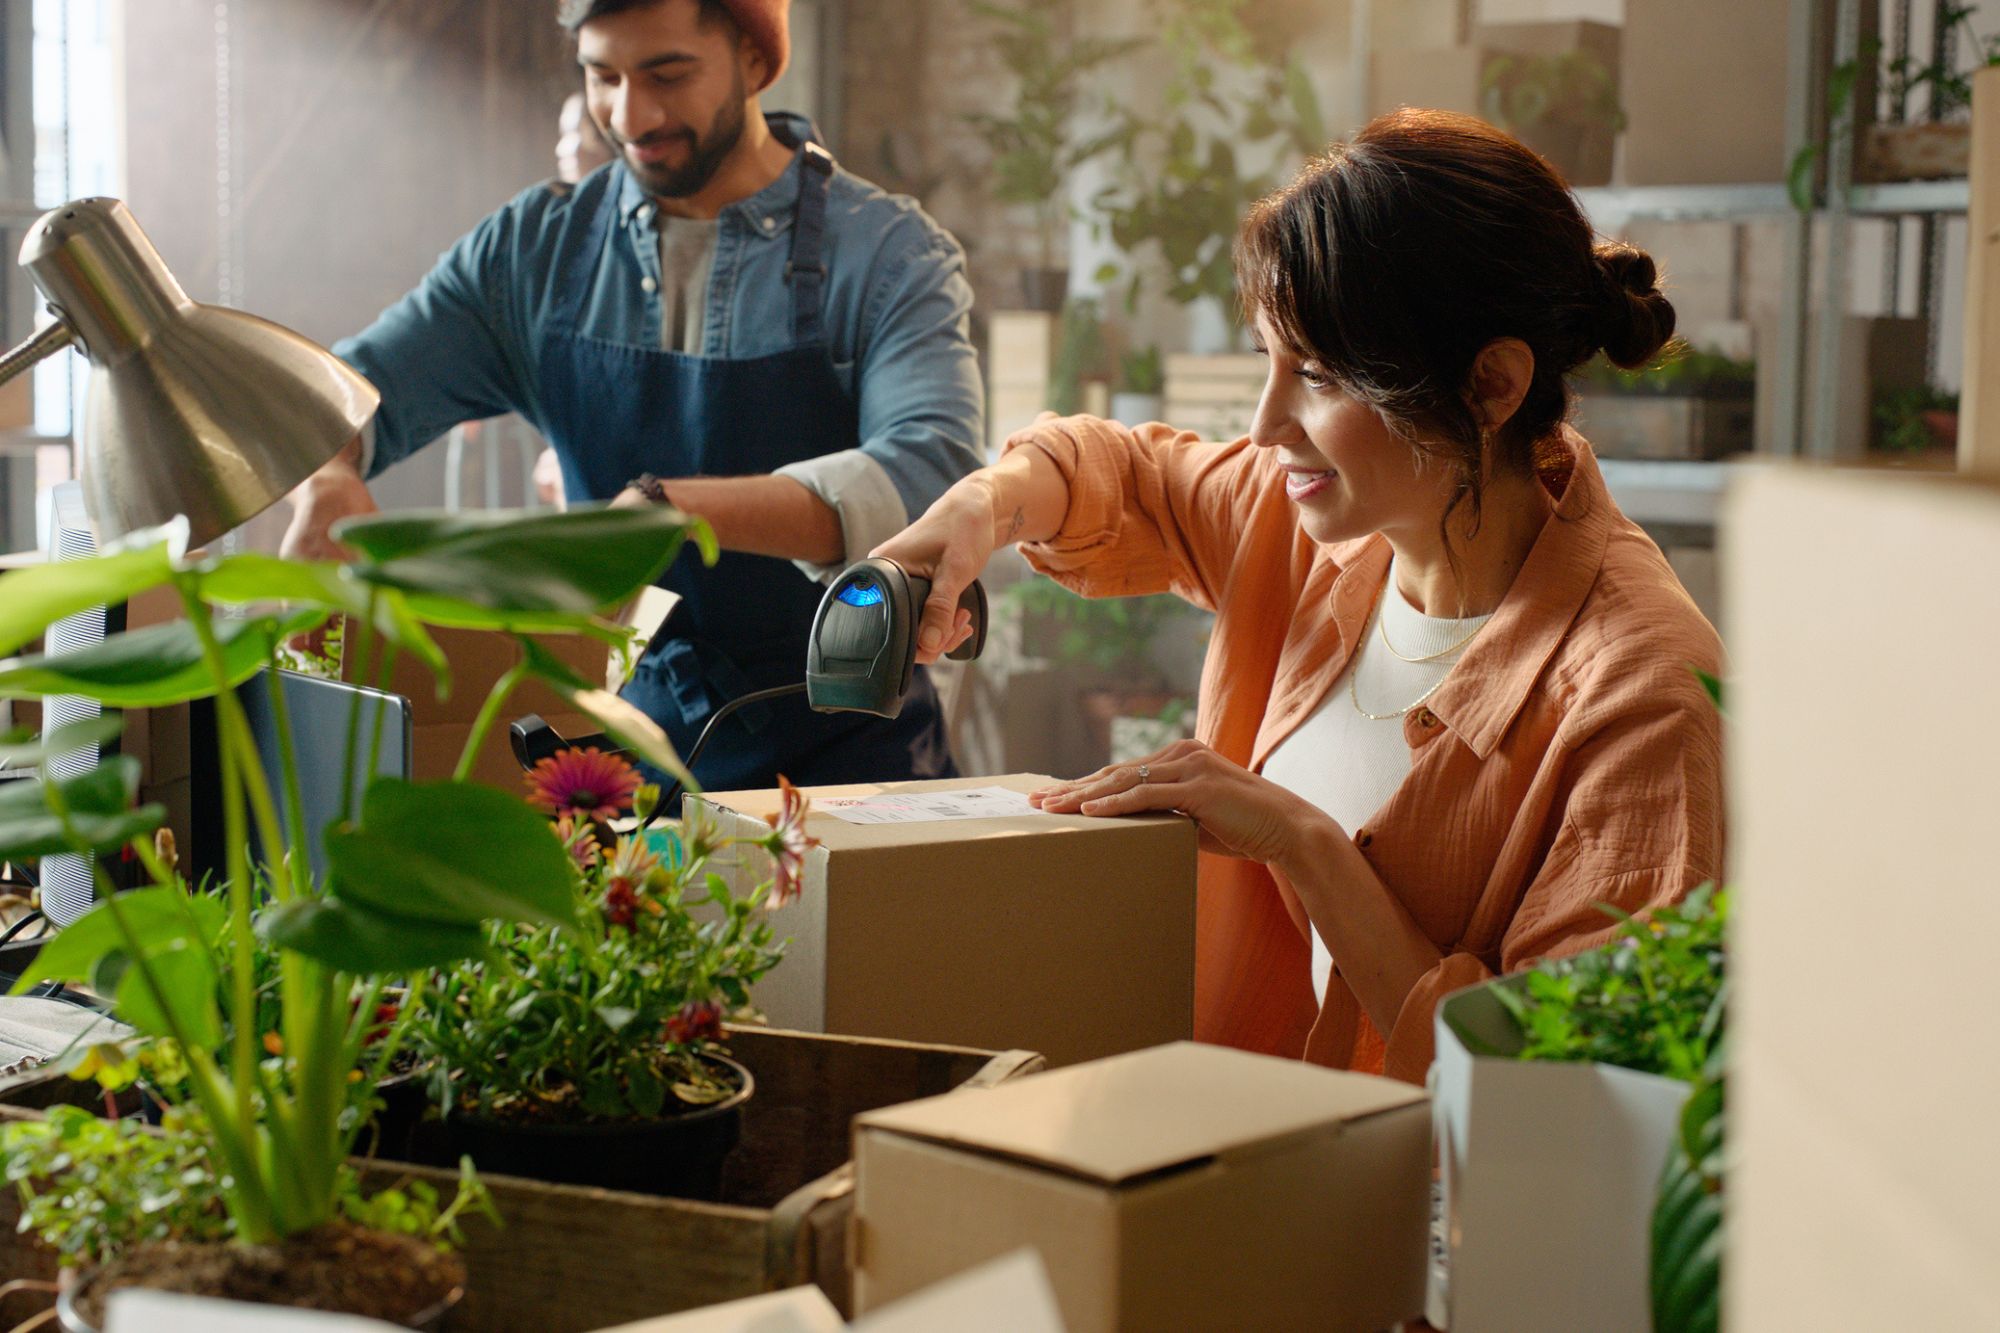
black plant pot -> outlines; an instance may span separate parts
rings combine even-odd
[[[448,1165],[469,1154],[479,1172],[713,1202],[720,1198],[723,1164],[740,1137],[742,1109],[755,1089],[749,1069],[724,1057],[703,1057],[723,1067],[738,1085],[738,1091],[722,1102],[651,1120],[576,1124],[526,1124],[463,1114],[424,1122],[416,1128],[414,1160]]]
[[[1066,300],[1069,271],[1065,268],[1029,268],[1023,270],[1021,276],[1024,302],[1027,309],[1055,314],[1062,311]]]
[[[426,1090],[415,1070],[391,1075],[378,1084],[376,1090],[383,1104],[375,1113],[372,1126],[363,1130],[356,1143],[355,1151],[369,1153],[379,1159],[393,1161],[411,1161],[414,1137],[428,1105]]]

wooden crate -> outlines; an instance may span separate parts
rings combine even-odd
[[[814,1281],[845,1312],[851,1311],[847,1224],[851,1212],[850,1119],[862,1112],[967,1086],[987,1085],[1041,1069],[1042,1058],[1033,1054],[744,1028],[730,1032],[730,1049],[755,1075],[758,1090],[745,1109],[742,1141],[725,1170],[724,1203],[712,1204],[486,1175],[504,1226],[496,1229],[475,1218],[469,1225],[470,1294],[454,1326],[478,1330],[576,1333]],[[19,1200],[0,1193],[0,1276],[48,1276],[53,1263],[14,1231]],[[61,1077],[28,1077],[0,1089],[0,1119],[38,1114],[22,1106],[76,1100],[91,1090]],[[430,1180],[448,1197],[455,1172],[390,1163],[370,1163],[369,1178],[383,1185],[408,1177]]]

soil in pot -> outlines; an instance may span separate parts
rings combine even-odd
[[[461,1293],[466,1274],[461,1260],[417,1239],[337,1223],[267,1246],[166,1242],[138,1247],[82,1279],[72,1296],[74,1312],[91,1328],[103,1327],[105,1298],[114,1290],[130,1287],[361,1315],[413,1328],[428,1327]]]
[[[669,1113],[653,1119],[597,1122],[506,1119],[470,1113],[425,1121],[416,1128],[411,1161],[442,1166],[455,1165],[461,1156],[470,1156],[479,1172],[714,1202],[720,1199],[724,1164],[740,1137],[743,1106],[755,1090],[751,1073],[736,1061],[710,1055],[703,1058],[723,1067],[738,1090],[722,1102],[697,1107],[669,1100]]]

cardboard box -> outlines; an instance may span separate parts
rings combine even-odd
[[[1621,35],[1618,26],[1585,20],[1482,24],[1473,30],[1472,44],[1497,55],[1544,59],[1581,55],[1602,68],[1614,93],[1621,87]],[[1617,126],[1609,120],[1587,123],[1551,123],[1519,129],[1521,140],[1549,160],[1572,187],[1594,187],[1611,183]]]
[[[1773,183],[1787,180],[1786,102],[1791,74],[1793,4],[1737,0],[1627,0],[1624,15],[1624,48],[1636,56],[1622,70],[1621,97],[1627,120],[1623,159],[1624,183],[1631,185]],[[1875,63],[1863,60],[1853,99],[1858,126],[1875,103]],[[1829,64],[1835,0],[1817,0],[1820,68]],[[1879,28],[1879,6],[1860,6],[1862,50]],[[1814,106],[1816,140],[1826,117],[1823,105]]]
[[[1650,1223],[1658,1182],[1690,1085],[1638,1071],[1594,1064],[1518,1061],[1521,1036],[1492,990],[1504,981],[1457,992],[1437,1008],[1432,1111],[1443,1192],[1442,1271],[1432,1270],[1426,1318],[1453,1333],[1512,1333],[1525,1329],[1605,1330],[1650,1328]]]
[[[1965,608],[1992,605],[1992,572],[2000,568],[2000,485],[1897,471],[1771,466],[1738,477],[1724,509],[1726,634],[1732,657],[1727,787],[1731,801],[1731,973],[1725,1327],[1740,1330],[1990,1329],[2000,1325],[2000,1155],[1992,1151],[1994,1108],[2000,1104],[2000,1009],[1993,1001],[1993,941],[2000,932],[2000,893],[1995,892],[1996,752],[2000,747],[2000,622]]]
[[[520,650],[511,636],[491,631],[433,628],[431,632],[453,669],[450,698],[438,699],[431,670],[410,653],[397,654],[387,689],[409,699],[412,707],[412,778],[420,782],[450,779],[476,718],[492,686],[518,659]],[[499,719],[482,744],[471,775],[477,780],[506,790],[519,790],[521,770],[509,747],[508,724],[526,715],[538,714],[566,738],[599,733],[600,725],[586,715],[570,712],[567,703],[541,683],[528,679],[514,690]],[[588,681],[605,681],[609,668],[609,647],[595,638],[572,634],[534,635],[538,642]],[[356,663],[343,663],[344,672],[351,680],[358,672]]]
[[[1186,818],[1168,815],[1115,819],[1040,814],[888,824],[854,824],[815,809],[807,827],[820,844],[808,856],[802,897],[770,916],[777,935],[791,940],[786,959],[751,991],[751,1000],[776,1024],[801,1030],[1038,1050],[1059,1065],[1187,1037],[1192,1034],[1196,829]],[[690,800],[726,833],[762,834],[779,807],[778,791],[710,793]],[[1027,793],[1049,780],[1032,775],[809,788],[815,800],[893,793],[943,793],[993,787]],[[731,871],[740,892],[765,876],[765,867],[749,856]]]
[[[1371,55],[1369,109],[1370,118],[1404,107],[1444,110],[1482,117],[1481,78],[1493,52],[1480,46],[1452,46],[1414,49],[1379,49]]]
[[[1071,1333],[1105,1333],[1109,1330],[1381,1329],[1415,1315],[1421,1307],[1430,1174],[1429,1113],[1421,1091],[1397,1082],[1217,1047],[1178,1043],[1016,1081],[1012,1087],[936,1098],[856,1118],[855,1296],[864,1312],[1026,1243],[1040,1251]]]
[[[932,1287],[849,1325],[815,1288],[801,1287],[603,1331],[607,1333],[842,1333],[938,1333],[1064,1333],[1043,1266],[1033,1251],[1023,1250]]]

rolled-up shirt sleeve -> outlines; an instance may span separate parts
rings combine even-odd
[[[912,516],[888,469],[866,450],[857,448],[777,468],[775,475],[788,477],[804,486],[838,514],[842,528],[844,552],[842,564],[822,565],[803,560],[793,563],[809,577],[826,582],[909,525]]]

